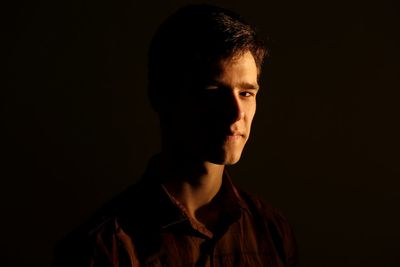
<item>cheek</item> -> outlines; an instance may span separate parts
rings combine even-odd
[[[246,123],[251,125],[252,122],[256,112],[256,106],[255,102],[251,104],[247,107],[246,118]]]

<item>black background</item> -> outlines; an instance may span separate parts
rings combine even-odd
[[[262,88],[251,138],[240,163],[231,168],[232,175],[239,185],[258,194],[282,210],[291,222],[297,235],[303,267],[340,266],[400,266],[400,205],[399,84],[400,11],[398,1],[249,1],[215,1],[211,2],[235,10],[257,26],[263,35],[269,37],[271,55],[262,74]],[[151,109],[146,96],[146,55],[149,42],[157,26],[170,14],[185,3],[197,1],[63,1],[30,1],[15,3],[3,9],[6,29],[3,33],[5,59],[7,66],[5,85],[1,91],[1,123],[4,127],[1,148],[3,156],[1,174],[1,244],[6,255],[2,259],[1,266],[50,266],[53,244],[86,219],[97,208],[140,177],[150,156],[160,149],[157,116]]]

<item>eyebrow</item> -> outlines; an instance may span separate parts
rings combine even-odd
[[[258,84],[255,84],[244,82],[240,83],[238,85],[240,88],[252,90],[258,90],[259,88]]]
[[[250,83],[246,82],[242,82],[235,85],[241,89],[251,90],[255,90],[258,91],[259,89],[259,85],[257,84]],[[226,85],[220,82],[214,80],[209,84],[214,85],[220,86],[224,87],[228,87]]]

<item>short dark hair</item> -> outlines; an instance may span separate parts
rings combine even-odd
[[[180,9],[162,23],[156,32],[151,42],[148,57],[148,79],[149,85],[148,89],[150,101],[153,107],[157,111],[162,103],[169,101],[166,93],[171,93],[169,89],[180,90],[185,83],[185,79],[192,81],[200,75],[212,64],[222,59],[226,59],[250,51],[254,57],[259,73],[266,53],[266,49],[263,42],[259,38],[254,27],[247,23],[237,14],[229,10],[215,6],[203,4],[199,5],[189,5]]]

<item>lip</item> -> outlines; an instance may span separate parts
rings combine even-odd
[[[235,131],[233,132],[234,131],[230,132],[229,131],[228,136],[242,136],[245,134],[239,131]]]
[[[234,141],[238,140],[243,137],[243,134],[240,132],[233,132],[229,133],[227,136],[226,134],[226,139],[229,141]]]
[[[227,138],[228,141],[233,141],[238,140],[243,136],[239,135],[228,135]]]

